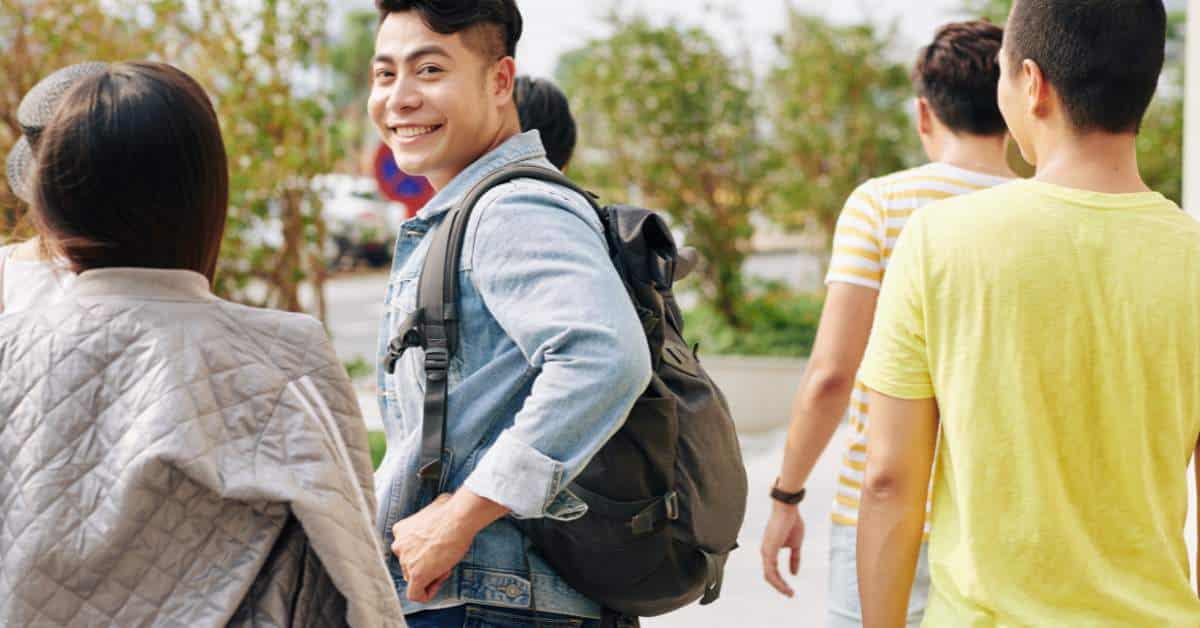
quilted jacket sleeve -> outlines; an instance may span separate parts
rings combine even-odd
[[[257,451],[258,474],[280,487],[332,582],[347,599],[347,620],[350,626],[404,626],[403,616],[383,559],[384,553],[374,528],[375,500],[366,431],[352,386],[322,329],[309,342],[311,371],[291,382],[283,392]]]
[[[285,504],[302,528],[311,550],[346,603],[346,625],[356,628],[405,627],[401,608],[384,561],[385,551],[374,528],[374,499],[366,432],[351,384],[320,324],[310,319],[298,329],[293,325],[282,336],[290,346],[276,355],[303,350],[305,370],[285,369],[289,374],[263,424],[257,429],[250,468],[223,463],[219,450],[186,466],[187,473],[227,499],[238,499],[250,503]]]

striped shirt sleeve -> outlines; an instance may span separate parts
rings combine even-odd
[[[832,249],[832,255],[825,284],[838,283],[848,283],[878,290],[881,285],[884,271],[883,244],[881,236],[885,219],[882,202],[874,192],[872,182],[867,182],[855,190],[848,199],[836,225]]]

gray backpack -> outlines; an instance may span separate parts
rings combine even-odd
[[[649,210],[624,206],[603,207],[558,171],[518,164],[495,172],[472,189],[436,230],[420,277],[417,309],[389,348],[388,371],[406,348],[425,348],[426,390],[420,475],[425,482],[441,482],[449,362],[457,346],[458,273],[464,234],[476,202],[491,188],[522,177],[564,186],[586,198],[600,216],[612,261],[624,282],[647,336],[655,375],[622,426],[567,489],[589,505],[585,516],[569,522],[541,519],[518,521],[537,552],[576,590],[612,610],[630,616],[656,616],[698,601],[708,605],[719,597],[725,562],[735,543],[746,511],[747,480],[735,428],[726,402],[682,337],[682,316],[672,291],[679,256],[666,222]]]

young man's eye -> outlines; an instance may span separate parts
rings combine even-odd
[[[442,73],[443,71],[442,69],[436,66],[430,65],[422,66],[417,71],[418,75],[427,76]]]
[[[373,76],[375,80],[379,80],[391,78],[394,74],[389,70],[380,68],[373,71]]]

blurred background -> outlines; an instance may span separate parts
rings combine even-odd
[[[809,531],[798,601],[769,593],[758,572],[757,543],[768,505],[761,497],[776,472],[788,408],[813,340],[822,302],[822,278],[833,226],[845,198],[861,181],[924,162],[912,125],[911,62],[939,25],[949,20],[984,17],[1003,24],[1011,0],[743,0],[737,3],[696,0],[519,0],[527,26],[517,56],[519,72],[554,79],[566,92],[579,125],[579,145],[567,173],[607,199],[662,209],[681,240],[700,250],[705,263],[679,289],[687,310],[687,328],[714,377],[730,395],[751,472],[753,497],[741,551],[732,559],[722,603],[646,622],[648,626],[818,625],[823,614],[825,542],[837,444],[817,468],[806,509]],[[358,383],[368,424],[380,428],[373,395],[375,345],[393,239],[403,221],[433,193],[424,181],[397,171],[366,118],[365,107],[377,14],[368,0],[0,0],[0,153],[5,155],[20,133],[14,114],[24,93],[52,70],[84,60],[158,59],[176,64],[199,79],[216,101],[230,155],[232,204],[216,289],[225,298],[261,306],[313,313],[327,323],[343,361]],[[1143,171],[1150,185],[1179,203],[1183,189],[1184,0],[1168,0],[1173,19],[1168,67],[1139,139]],[[0,242],[30,236],[26,210],[0,180]],[[1013,151],[1014,166],[1030,173]]]

